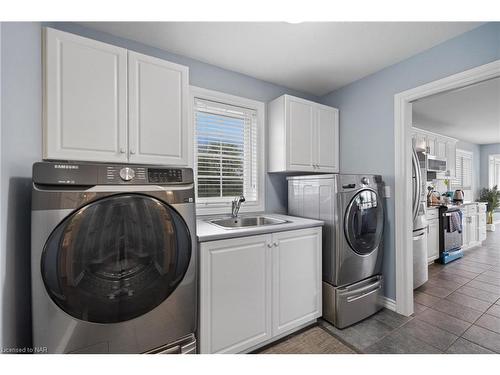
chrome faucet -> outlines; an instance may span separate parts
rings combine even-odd
[[[235,198],[232,202],[232,210],[231,215],[233,218],[237,218],[241,205],[241,203],[245,202],[245,198],[243,195],[239,195],[241,196]]]

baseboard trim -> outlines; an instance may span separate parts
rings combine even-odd
[[[379,299],[379,303],[384,307],[392,311],[396,311],[396,304],[395,300],[389,298],[384,296],[380,296]]]

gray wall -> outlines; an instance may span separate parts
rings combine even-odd
[[[41,42],[40,25],[35,23],[18,24],[4,22],[2,26],[1,38],[1,83],[2,116],[1,139],[1,233],[0,256],[2,260],[1,297],[2,319],[1,323],[2,347],[25,346],[30,345],[31,336],[30,315],[30,209],[31,192],[30,187],[32,163],[41,159]]]
[[[488,187],[489,181],[489,156],[495,154],[500,154],[500,142],[495,144],[486,144],[480,146],[480,158],[481,162],[480,169],[480,183],[481,187]]]
[[[31,340],[30,313],[30,184],[32,163],[41,159],[42,136],[41,132],[42,98],[41,32],[43,24],[37,23],[3,23],[1,27],[1,105],[3,109],[1,116],[1,143],[0,147],[1,175],[0,207],[1,211],[0,234],[0,281],[1,320],[0,325],[0,347],[21,347],[29,345]],[[138,43],[94,31],[75,24],[67,23],[52,23],[47,25],[185,65],[190,67],[190,84],[266,102],[285,93],[313,100],[318,98],[253,78]],[[285,175],[267,175],[266,180],[266,201],[268,211],[287,212],[287,195]]]
[[[344,173],[377,173],[382,174],[386,183],[394,190],[395,163],[394,156],[394,95],[400,92],[495,60],[500,59],[500,23],[488,23],[410,58],[380,71],[324,96],[321,101],[325,104],[340,108],[340,170]],[[384,272],[386,279],[386,297],[395,298],[394,198],[387,200],[387,218],[385,236],[385,246]]]

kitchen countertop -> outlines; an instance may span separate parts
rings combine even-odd
[[[230,215],[204,216],[197,217],[197,236],[199,242],[204,242],[224,239],[249,236],[284,231],[322,226],[324,222],[320,220],[316,220],[278,214],[248,213],[238,215],[242,217],[258,215],[285,220],[287,220],[287,223],[243,228],[225,229],[210,223],[207,221],[219,218],[226,218]]]
[[[470,205],[481,204],[486,204],[486,202],[476,202],[468,201],[457,205],[458,204],[449,204],[446,206],[459,207]],[[427,209],[436,209],[440,207],[442,205],[434,205],[430,206],[427,206]]]

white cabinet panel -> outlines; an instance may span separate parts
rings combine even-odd
[[[127,161],[126,149],[127,145],[127,53],[125,49],[49,28],[46,28],[44,42],[44,136],[43,159],[54,159],[123,162]]]
[[[277,233],[273,234],[273,336],[281,334],[321,316],[321,230],[317,228],[303,230]]]
[[[188,100],[188,68],[168,61],[130,51],[128,55],[129,89],[129,142],[130,162],[137,163],[164,164],[183,166],[188,166],[188,152],[192,135],[189,131],[187,116]]]
[[[434,260],[439,257],[439,219],[433,219],[428,222],[428,231],[427,242],[428,260],[429,262]]]
[[[437,158],[443,159],[447,159],[447,143],[445,139],[437,138],[436,141],[436,153]]]
[[[447,166],[448,172],[447,176],[452,177],[456,177],[456,146],[457,142],[455,141],[447,141]]]
[[[288,95],[284,95],[270,102],[268,106],[269,150],[269,172],[297,171],[308,172],[321,172],[330,173],[339,171],[339,114],[337,109]]]
[[[436,144],[436,137],[429,135],[428,134],[426,138],[427,150],[428,154],[432,156],[436,156],[437,155]]]
[[[200,258],[201,262],[200,273],[200,347],[202,353],[237,353],[265,341],[271,337],[271,249],[268,245],[270,241],[270,235],[247,237],[203,243],[200,246]]]
[[[287,139],[288,143],[289,167],[290,170],[313,171],[313,148],[314,115],[313,106],[309,103],[291,98],[287,103],[288,107],[287,114],[289,124],[288,129],[288,135]]]
[[[317,110],[317,133],[316,137],[317,141],[317,158],[316,162],[318,170],[322,172],[339,172],[339,148],[334,145],[338,145],[339,133],[338,110],[334,108],[323,106],[319,106]]]

